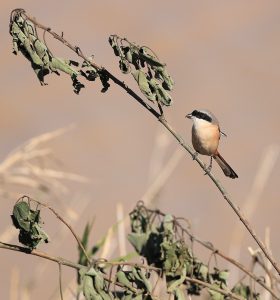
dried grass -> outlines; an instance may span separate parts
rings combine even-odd
[[[49,159],[53,160],[53,150],[48,146],[46,144],[64,134],[74,127],[73,125],[53,131],[48,132],[32,138],[10,152],[4,160],[0,164],[0,195],[6,195],[14,192],[9,192],[9,190],[14,190],[18,186],[34,189],[45,193],[67,193],[68,190],[66,185],[62,183],[62,180],[68,180],[78,182],[87,182],[88,179],[80,175],[62,171],[51,168],[44,167]]]

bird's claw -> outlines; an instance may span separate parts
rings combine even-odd
[[[209,165],[205,170],[205,171],[204,175],[208,175],[211,171],[212,167],[212,165]]]
[[[205,170],[205,174],[203,175],[208,175],[211,171],[212,167],[212,163],[213,157],[211,156],[210,160],[210,164],[209,165]]]

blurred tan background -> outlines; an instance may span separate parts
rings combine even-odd
[[[18,184],[10,185],[5,180],[5,171],[1,176],[1,188],[0,236],[2,242],[17,243],[16,231],[11,228],[10,216],[14,202],[24,194],[49,203],[72,224],[77,233],[81,234],[87,221],[95,219],[91,243],[93,244],[106,233],[109,227],[116,222],[116,203],[122,203],[126,215],[140,199],[179,146],[166,132],[153,117],[123,91],[112,84],[108,92],[101,95],[99,82],[88,84],[78,96],[73,93],[70,79],[66,76],[51,75],[45,78],[49,86],[41,87],[28,62],[20,55],[12,55],[12,42],[8,30],[10,10],[21,7],[31,16],[59,33],[63,30],[65,38],[75,45],[79,45],[86,55],[94,54],[97,63],[106,67],[138,92],[134,79],[119,72],[117,59],[107,41],[109,35],[115,33],[139,44],[151,47],[168,66],[169,71],[176,83],[173,93],[174,105],[165,110],[168,121],[190,143],[191,122],[183,117],[195,108],[206,108],[215,113],[228,137],[221,140],[221,153],[240,176],[238,180],[226,179],[215,163],[213,171],[221,181],[236,204],[244,210],[262,240],[265,236],[265,228],[269,228],[271,235],[271,250],[276,260],[280,261],[278,231],[280,160],[279,156],[280,42],[280,1],[209,1],[140,1],[19,1],[13,0],[1,4],[0,16],[1,52],[1,88],[0,131],[1,141],[0,160],[4,161],[11,151],[35,136],[74,124],[74,128],[38,147],[52,150],[51,156],[34,163],[43,169],[48,168],[77,174],[90,178],[88,183],[55,179],[53,190],[44,191]],[[155,200],[154,205],[163,211],[187,218],[191,221],[194,233],[204,240],[209,240],[217,247],[237,259],[248,265],[249,259],[248,246],[257,247],[212,183],[188,155],[183,155]],[[0,251],[0,299],[57,299],[58,268],[56,264],[5,250]],[[76,261],[77,257],[77,247],[70,233],[45,209],[43,215],[46,230],[50,236],[52,243],[40,246],[41,250]],[[48,44],[53,46],[56,55],[76,59],[75,55],[48,37]],[[63,271],[63,283],[65,290],[75,276],[74,272],[65,267]],[[118,249],[113,256],[119,256]],[[21,292],[18,296],[15,287]]]

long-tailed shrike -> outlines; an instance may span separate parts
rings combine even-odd
[[[221,168],[225,175],[231,178],[238,178],[238,176],[235,172],[219,153],[218,151],[218,147],[221,134],[226,135],[221,132],[217,118],[208,110],[195,110],[186,116],[187,118],[192,119],[193,123],[192,130],[192,143],[195,151],[203,155],[207,155],[211,157],[210,164],[207,171],[210,172],[212,165],[212,157],[216,160],[218,164]]]

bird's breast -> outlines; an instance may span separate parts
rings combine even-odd
[[[194,149],[199,153],[205,155],[212,155],[216,154],[219,143],[220,135],[220,131],[218,126],[205,121],[203,122],[194,123],[192,129],[192,141]]]

